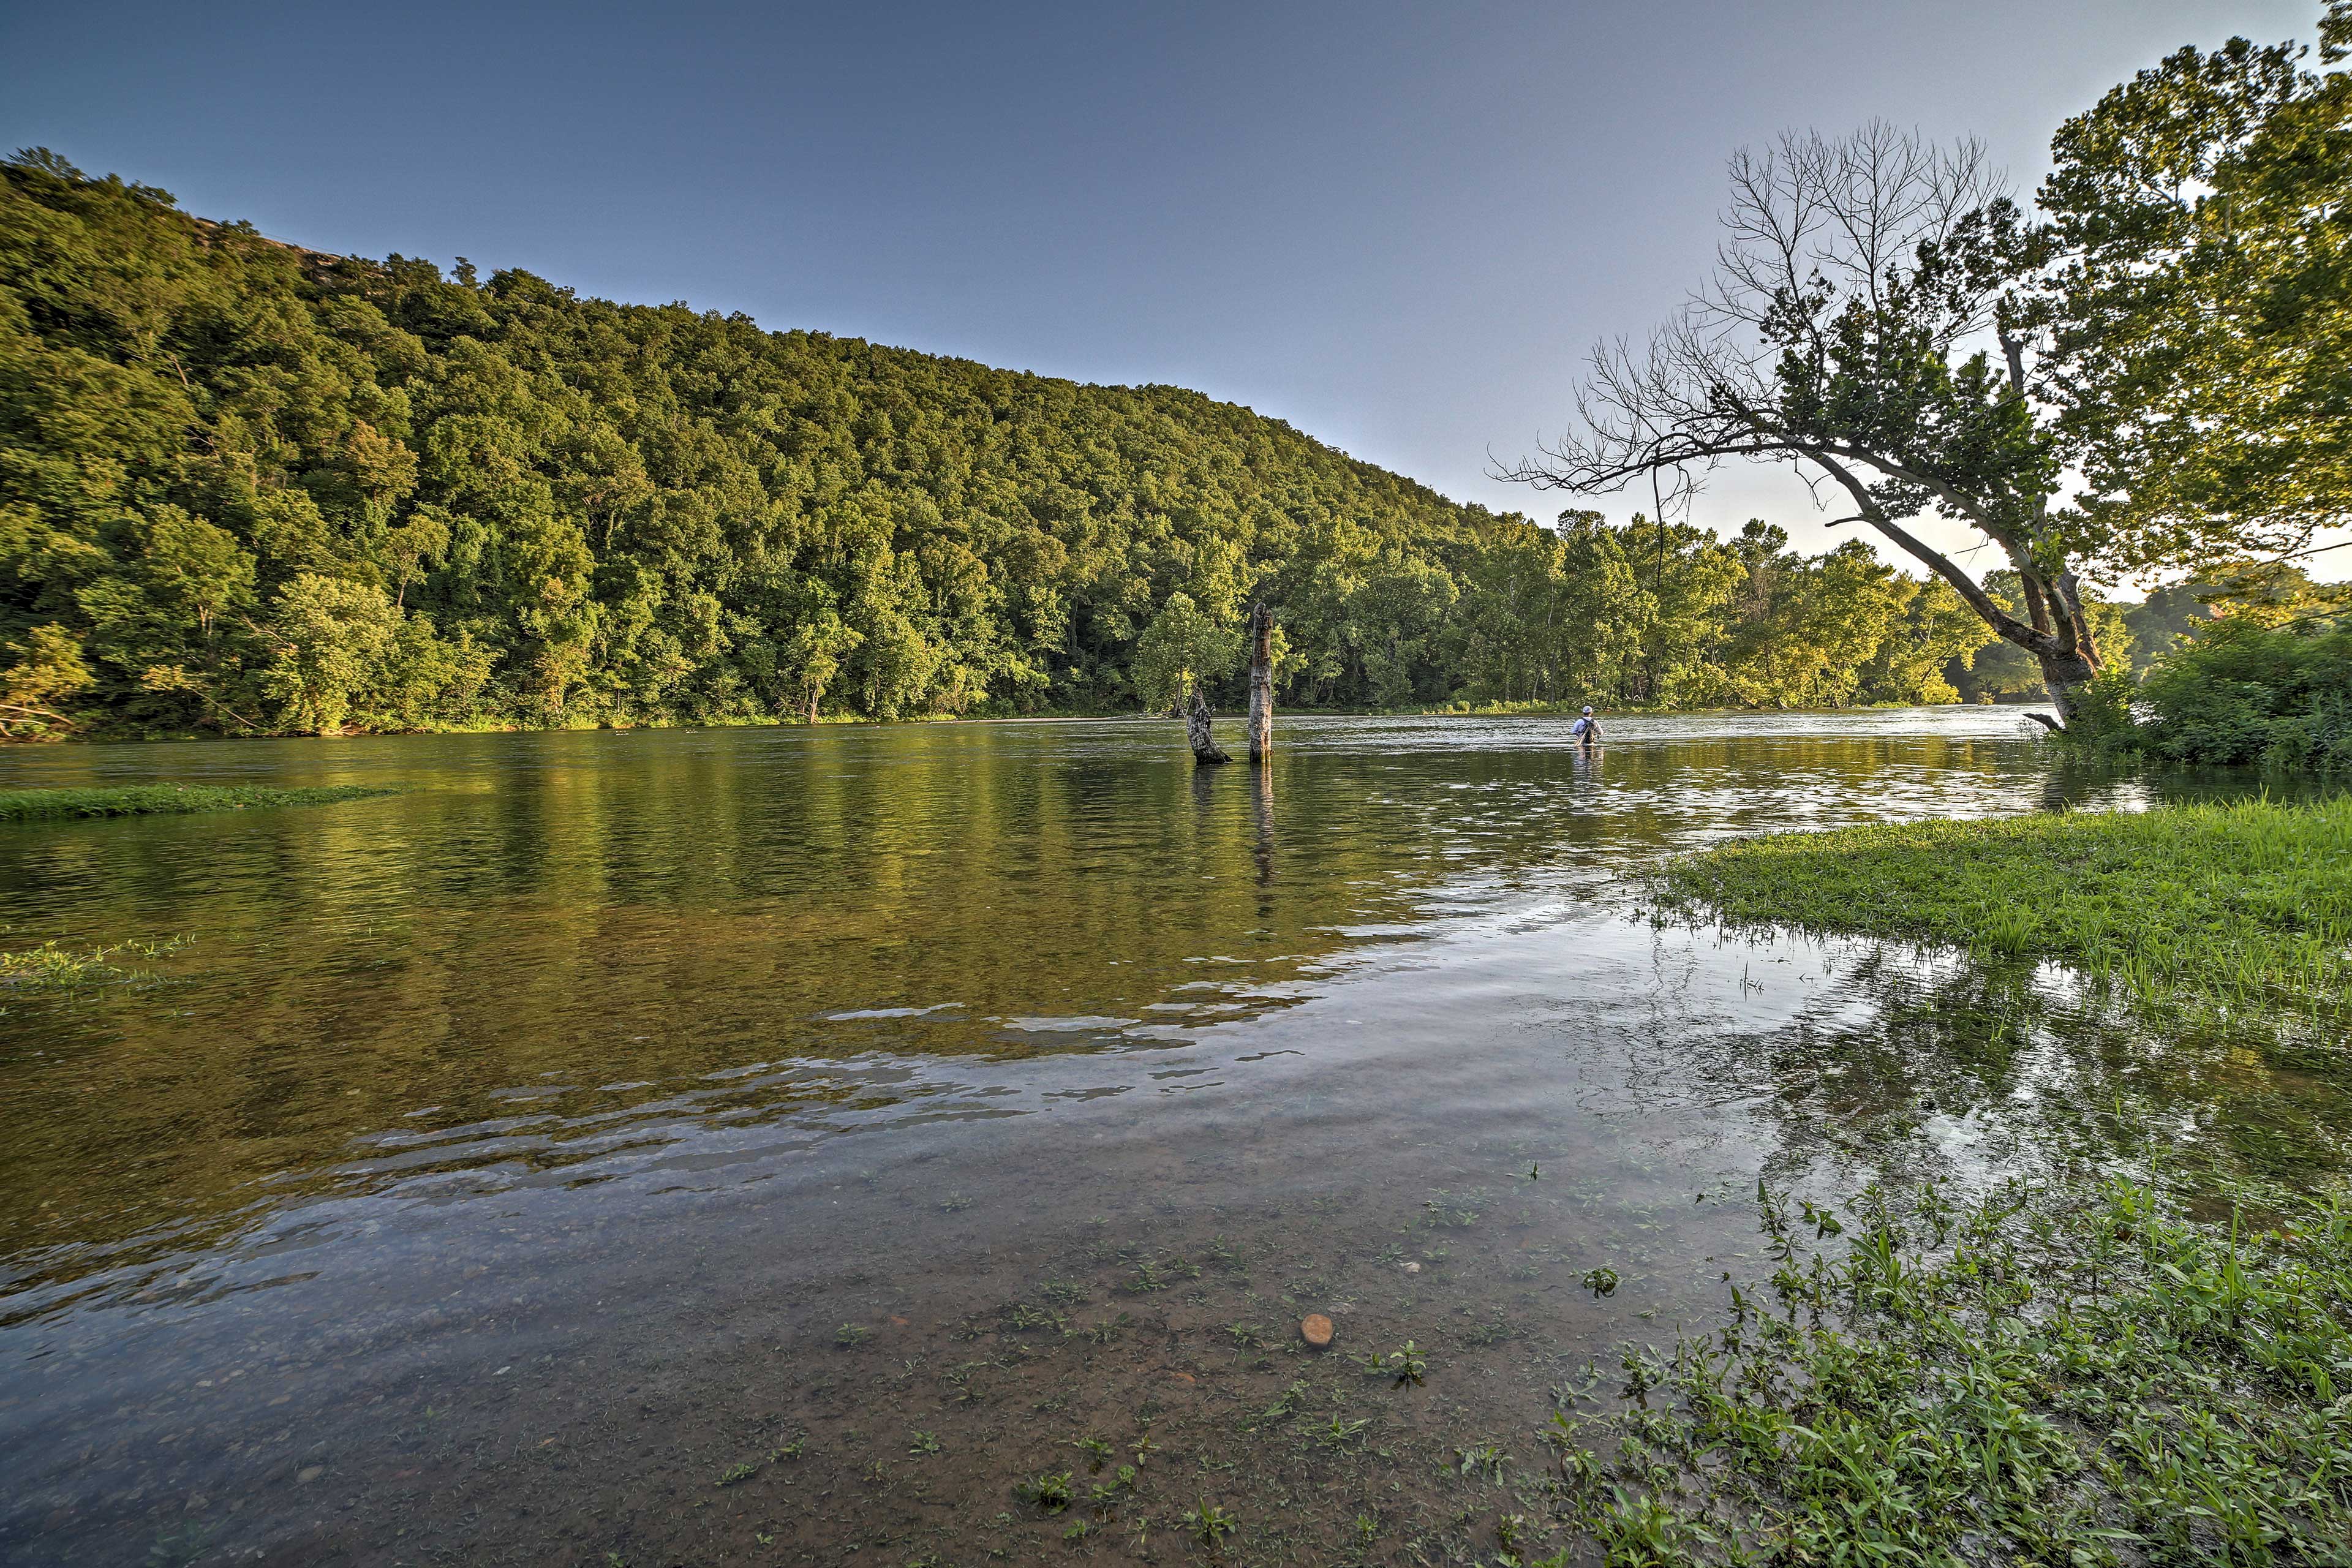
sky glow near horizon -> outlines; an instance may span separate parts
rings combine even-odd
[[[1591,502],[1497,481],[1490,468],[1563,430],[1584,356],[1597,339],[1643,336],[1706,271],[1729,153],[1791,128],[1837,132],[1878,117],[1942,138],[1975,133],[2029,194],[2059,121],[2179,45],[2313,37],[2317,5],[2262,0],[1989,0],[1970,6],[1794,0],[1787,4],[1087,6],[410,6],[394,13],[274,5],[175,6],[100,3],[0,11],[0,140],[173,191],[184,208],[321,250],[522,268],[586,295],[747,313],[770,329],[807,328],[1094,383],[1173,383],[1244,405],[1456,498],[1548,520],[1565,506],[1596,505],[1615,521],[1650,507],[1648,486]],[[1764,515],[1811,552],[1843,537],[1785,470],[1718,469],[1694,516],[1724,532]],[[2348,550],[2312,561],[2319,575],[2352,575]],[[1931,521],[1921,531],[1965,548],[1966,531]]]

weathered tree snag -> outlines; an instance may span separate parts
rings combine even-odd
[[[1231,761],[1230,756],[1216,745],[1213,735],[1211,712],[1197,685],[1192,691],[1187,717],[1188,737],[1198,765],[1222,764]]]
[[[1261,764],[1270,761],[1272,743],[1272,649],[1273,617],[1269,607],[1261,602],[1252,606],[1249,624],[1251,656],[1248,722],[1250,761]]]

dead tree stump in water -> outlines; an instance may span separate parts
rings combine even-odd
[[[1261,764],[1270,761],[1272,746],[1272,613],[1267,605],[1261,602],[1251,608],[1249,627],[1251,651],[1248,723],[1250,761]]]
[[[1199,689],[1195,687],[1192,692],[1187,717],[1188,735],[1197,765],[1221,764],[1231,761],[1229,755],[1217,746],[1213,739],[1211,712]]]

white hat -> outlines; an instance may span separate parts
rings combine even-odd
[[[1582,710],[1583,714],[1590,715],[1593,712],[1593,709],[1590,705],[1586,705]]]

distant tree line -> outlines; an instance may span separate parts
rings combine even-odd
[[[1729,542],[1690,528],[1567,513],[1555,528],[1454,502],[1261,416],[1174,387],[1092,387],[693,310],[585,300],[528,273],[326,257],[182,214],[165,192],[82,173],[38,150],[0,170],[0,721],[12,735],[383,730],[1165,709],[1196,679],[1237,700],[1236,630],[1254,598],[1278,609],[1281,698],[1292,706],[1412,707],[1454,703],[1801,704],[1949,700],[1982,637],[1948,588],[1894,573],[1856,544],[1806,557],[1762,522]]]

